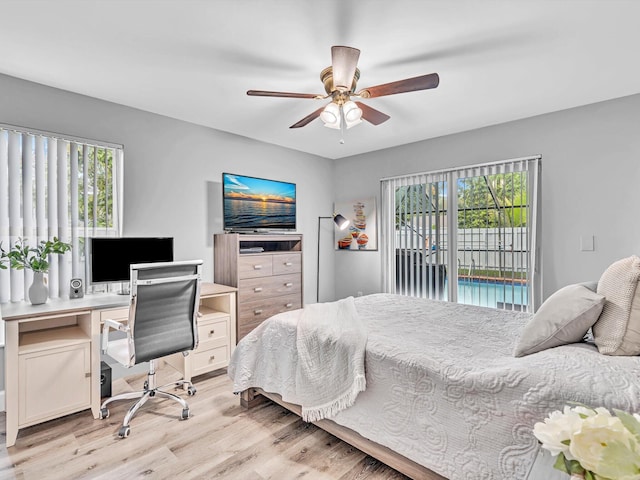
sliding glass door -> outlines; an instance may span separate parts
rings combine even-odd
[[[395,272],[395,291],[407,295],[431,298],[446,299],[446,274],[447,240],[446,215],[447,181],[434,181],[425,183],[402,185],[395,188],[395,234],[394,238]]]
[[[532,311],[539,295],[539,276],[536,269],[539,231],[538,189],[540,164],[539,157],[528,158],[381,180],[382,222],[383,280],[385,291],[408,295],[504,309]]]

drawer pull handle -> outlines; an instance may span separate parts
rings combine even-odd
[[[258,310],[254,310],[254,315],[259,315],[263,312],[262,311],[261,309],[256,309]]]
[[[91,376],[91,372],[86,372],[85,374],[85,378],[90,378]]]
[[[254,289],[254,293],[255,292],[257,293],[262,291],[262,287],[255,287]]]
[[[284,265],[287,266],[292,266],[292,262],[285,262]]]
[[[211,355],[209,359],[211,361],[215,359],[215,355]]]
[[[283,285],[286,287],[292,287],[293,285],[293,283],[292,282],[288,282]]]
[[[288,303],[284,306],[287,308],[291,308],[293,305],[292,303]]]
[[[215,334],[215,330],[213,328],[211,331],[210,329],[209,335],[211,335]]]
[[[255,265],[252,267],[256,270],[258,270],[262,269],[262,265]]]

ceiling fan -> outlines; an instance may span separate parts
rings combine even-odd
[[[326,68],[321,72],[320,77],[327,95],[256,90],[248,90],[246,95],[255,96],[280,97],[314,99],[319,100],[331,98],[330,103],[316,110],[293,125],[289,128],[300,128],[320,117],[327,127],[339,129],[348,128],[359,123],[364,119],[374,125],[378,125],[388,120],[389,116],[359,101],[352,101],[352,97],[366,99],[414,91],[436,88],[439,83],[439,77],[437,73],[433,73],[366,88],[356,91],[356,86],[361,74],[357,66],[360,49],[344,46],[332,46],[332,65]]]

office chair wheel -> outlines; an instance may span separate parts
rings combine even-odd
[[[190,412],[189,408],[182,409],[181,420],[187,420],[190,416]]]
[[[108,408],[104,407],[105,408],[101,408],[100,411],[99,418],[101,419],[105,419],[109,418],[110,414]]]
[[[197,390],[194,386],[189,386],[187,390],[188,396],[194,396],[196,394]]]
[[[130,434],[130,427],[128,426],[123,426],[119,429],[118,434],[118,436],[121,438],[127,438]]]

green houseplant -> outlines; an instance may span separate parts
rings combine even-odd
[[[3,249],[2,244],[0,241],[0,269],[7,269],[7,267],[5,264],[5,263],[7,259],[7,252]]]
[[[35,247],[30,247],[24,239],[20,238],[5,256],[9,258],[11,268],[18,270],[28,269],[34,271],[34,279],[29,291],[29,299],[32,304],[41,304],[46,302],[48,298],[48,289],[44,282],[44,274],[48,273],[50,265],[49,260],[49,255],[56,254],[63,254],[71,249],[71,245],[61,241],[55,236],[52,240],[43,240]]]

